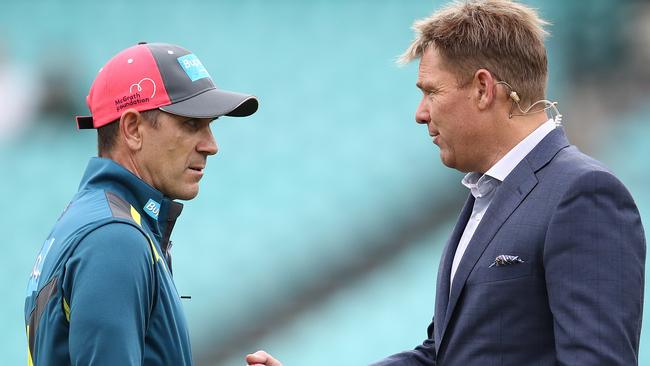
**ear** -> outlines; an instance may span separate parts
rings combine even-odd
[[[119,123],[120,134],[126,146],[133,151],[141,150],[143,138],[142,131],[144,119],[138,111],[134,109],[129,109],[121,115]]]
[[[480,69],[475,72],[473,80],[473,84],[478,100],[478,105],[479,110],[484,110],[490,107],[494,103],[496,95],[495,92],[495,85],[496,81],[492,74],[488,70],[484,69]]]

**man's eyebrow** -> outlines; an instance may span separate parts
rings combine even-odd
[[[419,81],[417,82],[416,83],[416,87],[423,91],[426,90],[435,89],[434,84],[425,82]]]

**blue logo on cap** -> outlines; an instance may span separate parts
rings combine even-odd
[[[181,66],[188,76],[193,82],[199,79],[204,78],[210,78],[210,76],[205,68],[201,62],[196,55],[192,54],[187,54],[189,55],[182,56],[177,59]]]
[[[157,220],[158,218],[159,213],[160,209],[160,203],[157,202],[151,199],[149,199],[149,200],[144,207],[144,212],[146,213],[153,218]]]

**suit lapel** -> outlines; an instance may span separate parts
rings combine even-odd
[[[447,242],[441,258],[438,270],[434,315],[434,319],[444,319],[449,299],[450,283],[450,273],[453,260],[460,238],[468,221],[472,211],[474,202],[474,197],[470,194],[465,203],[458,219],[451,236]],[[435,343],[438,346],[442,335],[442,327],[434,327]]]
[[[444,320],[440,329],[440,339],[436,339],[438,348],[443,338],[456,305],[470,273],[494,236],[508,218],[535,186],[538,182],[535,173],[545,165],[563,148],[569,145],[562,128],[557,128],[545,137],[517,166],[500,185],[495,196],[468,245],[454,277],[454,281],[449,292],[450,268],[443,268],[443,274],[439,273],[439,278],[437,296],[443,296],[447,298],[441,291],[446,289],[449,300],[445,311],[440,315],[444,315]],[[445,262],[453,260],[455,249],[460,236],[457,237],[453,252],[447,249],[443,258]],[[461,216],[463,223],[460,229],[461,235],[464,230],[468,218]],[[436,300],[436,315],[438,315],[439,304]],[[458,228],[458,224],[454,231],[454,238]],[[440,277],[446,284],[440,283]],[[453,258],[448,260],[447,256]]]

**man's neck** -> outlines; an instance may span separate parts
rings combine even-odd
[[[135,163],[133,155],[127,153],[122,149],[116,147],[111,151],[100,157],[108,158],[112,160],[123,167],[128,170],[140,179],[144,180],[137,167],[137,164]]]
[[[548,116],[544,112],[540,112],[524,116],[514,116],[498,122],[496,124],[498,127],[496,132],[494,151],[489,155],[490,157],[477,172],[483,174],[493,166],[511,150],[540,126],[548,120]]]

